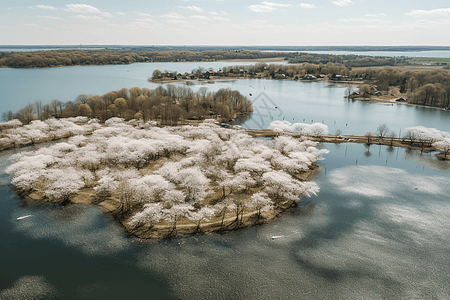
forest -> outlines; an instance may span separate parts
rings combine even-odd
[[[381,66],[393,66],[400,63],[403,63],[409,59],[402,57],[393,58],[389,57],[376,57],[353,55],[354,54],[346,55],[320,54],[310,53],[306,53],[298,52],[300,53],[291,54],[287,56],[289,63],[297,64],[300,63],[324,64],[331,63],[337,63],[343,65],[347,67],[358,67]]]
[[[175,125],[186,120],[202,120],[206,118],[214,118],[227,121],[241,115],[252,113],[253,109],[250,101],[239,92],[226,89],[221,89],[216,92],[209,92],[207,87],[200,87],[197,92],[186,86],[167,85],[166,87],[159,86],[153,90],[146,88],[133,87],[109,92],[103,95],[91,95],[81,94],[77,96],[75,100],[64,103],[56,99],[44,104],[40,101],[29,104],[16,113],[10,112],[4,113],[3,118],[6,121],[18,119],[26,125],[33,120],[43,120],[54,117],[61,118],[84,116],[104,121],[112,117],[120,117],[127,120],[134,119],[141,119],[145,122],[149,120],[156,120],[162,125]]]
[[[231,50],[227,51],[221,50],[195,51],[142,51],[120,50],[53,50],[49,51],[19,52],[0,52],[0,67],[23,68],[42,68],[68,66],[83,65],[105,65],[128,64],[139,62],[178,62],[201,61],[214,61],[232,59],[253,59],[262,58],[285,57],[287,53],[277,52],[264,52],[252,50]]]
[[[407,103],[441,108],[450,109],[450,71],[444,68],[440,69],[427,70],[421,71],[395,68],[391,67],[377,68],[354,68],[339,64],[329,62],[325,64],[321,63],[317,64],[308,63],[283,65],[258,63],[253,65],[240,66],[223,68],[223,72],[228,72],[229,69],[240,69],[245,70],[246,77],[253,78],[296,79],[301,79],[314,80],[321,76],[329,80],[344,81],[364,81],[365,85],[361,85],[361,94],[366,92],[368,97],[372,96],[378,91],[388,92],[390,87],[397,87],[401,93],[405,95]],[[375,89],[370,89],[371,85]]]
[[[72,202],[99,205],[111,212],[127,231],[140,237],[165,237],[177,234],[230,230],[266,221],[300,201],[301,197],[317,193],[318,187],[315,183],[301,180],[303,174],[313,168],[313,163],[329,150],[319,150],[314,147],[317,143],[307,140],[281,135],[270,142],[255,139],[239,129],[226,129],[217,125],[215,120],[210,119],[196,126],[187,125],[159,128],[151,121],[144,123],[132,121],[128,122],[121,118],[109,118],[102,127],[95,121],[80,117],[73,120],[35,120],[29,130],[52,132],[51,128],[60,127],[61,134],[71,129],[71,137],[67,141],[41,147],[36,150],[21,153],[14,156],[15,163],[8,167],[7,172],[13,174],[12,183],[20,194],[35,200],[65,205]]]

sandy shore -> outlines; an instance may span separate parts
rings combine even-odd
[[[93,188],[85,188],[70,196],[70,204],[92,205],[101,207],[106,214],[112,215],[128,234],[144,239],[157,238],[165,238],[183,235],[217,232],[225,232],[240,229],[251,226],[264,224],[277,217],[282,213],[297,206],[296,203],[291,202],[279,204],[276,208],[262,213],[258,219],[256,210],[245,209],[242,215],[239,215],[239,219],[237,222],[235,211],[227,211],[222,221],[222,215],[212,217],[207,221],[202,222],[199,228],[194,222],[186,218],[182,218],[177,222],[176,231],[172,231],[172,227],[167,221],[157,222],[150,229],[148,224],[137,228],[129,226],[129,223],[134,213],[141,210],[140,205],[132,206],[130,212],[125,215],[117,215],[116,212],[120,205],[119,199],[114,195],[103,197],[98,195]],[[302,181],[312,180],[318,173],[319,165],[314,162],[310,169],[296,175],[295,177]],[[42,191],[35,191],[28,194],[20,194],[24,198],[39,203],[47,203],[46,199]],[[222,188],[216,188],[213,193],[208,196],[207,202],[211,203],[218,202],[222,196]],[[242,198],[249,199],[255,193],[260,191],[262,187],[251,188],[250,192],[241,195]]]

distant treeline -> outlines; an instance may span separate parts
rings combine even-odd
[[[398,87],[400,92],[405,94],[408,103],[442,108],[450,108],[450,71],[443,69],[438,70],[422,71],[401,70],[390,67],[380,68],[353,68],[330,62],[326,64],[321,63],[317,64],[305,63],[298,65],[291,65],[259,64],[243,66],[231,67],[245,70],[247,74],[254,74],[255,78],[292,79],[304,79],[310,75],[316,76],[323,75],[331,80],[339,80],[343,81],[362,80],[366,83],[376,85],[378,91],[389,91],[389,87]]]
[[[206,87],[201,87],[196,93],[188,87],[182,86],[167,85],[167,88],[160,86],[153,90],[146,88],[133,87],[129,89],[125,88],[117,91],[112,91],[102,95],[78,95],[75,100],[65,103],[55,99],[50,103],[44,104],[40,101],[32,103],[21,109],[17,113],[9,112],[3,114],[3,119],[7,121],[18,118],[22,123],[27,124],[31,121],[37,119],[43,120],[54,117],[65,117],[86,116],[104,121],[112,117],[120,117],[127,120],[134,119],[141,119],[145,122],[149,120],[157,120],[164,125],[175,125],[179,122],[188,119],[218,118],[227,121],[240,115],[248,114],[253,111],[251,102],[239,92],[226,89],[220,89],[216,92],[209,92]]]
[[[194,61],[212,61],[232,59],[249,59],[279,57],[285,57],[287,53],[275,52],[265,52],[249,50],[243,50],[223,51],[219,50],[209,51],[132,51],[126,50],[122,51],[106,50],[53,50],[51,51],[19,52],[0,52],[0,67],[23,68],[39,68],[80,65],[104,65],[127,64],[138,62],[171,62]]]
[[[326,54],[304,53],[295,53],[287,56],[290,63],[309,63],[318,64],[335,63],[344,65],[347,67],[358,67],[381,66],[393,66],[397,63],[403,63],[408,59],[404,57],[399,58],[385,57],[373,57],[354,55],[336,55]]]
[[[398,51],[405,52],[412,51],[416,52],[421,51],[425,51],[442,50],[440,51],[450,50],[450,46],[225,46],[203,45],[185,45],[181,46],[167,45],[31,45],[29,46],[17,45],[2,46],[9,49],[18,49],[19,51],[25,49],[32,51],[52,49],[58,50],[65,49],[71,49],[75,50],[80,49],[88,49],[95,50],[99,49],[137,51],[198,51],[225,51],[246,50],[269,51],[365,51],[385,51],[394,52]]]

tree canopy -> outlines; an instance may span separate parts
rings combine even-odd
[[[131,229],[161,227],[176,231],[179,221],[195,223],[193,229],[200,230],[200,222],[214,218],[219,220],[223,212],[220,206],[236,216],[233,220],[235,226],[240,226],[244,213],[250,213],[259,219],[264,211],[291,205],[299,201],[301,197],[316,193],[319,189],[315,183],[301,181],[296,177],[312,168],[312,164],[328,151],[315,149],[315,142],[285,136],[275,137],[272,147],[265,141],[253,139],[240,129],[225,129],[208,120],[198,126],[155,127],[151,122],[138,124],[118,118],[108,119],[103,128],[98,128],[89,136],[74,136],[67,141],[15,155],[14,162],[6,171],[13,174],[12,182],[21,192],[34,193],[50,202],[67,203],[80,193],[92,193],[115,206],[115,212],[121,221]]]

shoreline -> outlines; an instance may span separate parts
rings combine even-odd
[[[222,222],[222,215],[212,217],[207,221],[202,222],[198,228],[194,222],[184,218],[180,219],[177,223],[175,232],[171,230],[171,225],[166,221],[157,222],[150,228],[144,225],[137,228],[129,225],[130,218],[139,208],[133,207],[125,217],[120,216],[115,213],[120,206],[120,202],[116,196],[110,196],[103,199],[96,194],[93,188],[85,188],[72,195],[69,202],[61,205],[82,205],[100,207],[104,213],[112,217],[116,223],[120,225],[127,234],[142,239],[158,239],[171,238],[179,236],[202,234],[207,234],[215,232],[221,233],[238,230],[257,225],[262,225],[267,223],[276,218],[281,214],[299,206],[296,202],[287,202],[267,211],[261,212],[260,218],[257,218],[257,210],[244,209],[243,215],[239,214],[239,221],[236,222],[236,213],[228,209]],[[18,195],[23,199],[34,202],[38,204],[50,204],[54,202],[46,201],[42,191],[36,191],[29,193],[24,193],[16,190]],[[320,165],[314,162],[310,168],[295,176],[299,181],[312,181],[319,172]],[[262,187],[255,187],[248,193],[244,193],[241,197],[246,197],[259,191]],[[214,195],[220,198],[222,189],[214,190]]]
[[[290,133],[286,132],[283,134],[288,134],[294,138],[306,137],[311,140],[322,143],[332,143],[336,144],[345,143],[359,143],[371,145],[381,145],[393,147],[407,148],[425,153],[436,152],[435,156],[443,159],[450,160],[450,156],[445,157],[442,153],[435,149],[427,142],[422,143],[418,141],[411,141],[405,138],[394,138],[392,139],[388,137],[381,139],[379,137],[373,136],[369,139],[365,136],[347,135],[340,136],[332,135],[325,135],[321,136],[307,135],[296,133]],[[246,132],[253,137],[262,137],[273,138],[279,135],[270,129],[265,129],[261,130],[257,129],[246,129]]]
[[[197,60],[193,60],[181,62],[182,61],[167,61],[170,63],[187,63],[210,62],[253,62],[257,63],[259,62],[263,63],[278,62],[283,62],[285,57],[281,57],[258,58],[240,59],[242,58],[229,59],[213,60],[209,61]],[[43,69],[60,68],[64,67],[85,66],[113,66],[128,65],[144,63],[167,63],[165,60],[164,62],[158,61],[146,61],[144,62],[121,63],[113,64],[87,64],[65,65],[60,65],[41,67],[14,67],[2,65],[1,64],[0,68],[23,69]]]
[[[248,80],[253,79],[274,80],[287,81],[310,82],[325,82],[341,84],[357,85],[364,84],[364,81],[343,81],[331,80],[326,78],[322,78],[314,80],[301,79],[287,78],[282,79],[268,78],[257,77],[243,76],[239,76],[235,77],[221,77],[206,79],[176,79],[176,80],[167,78],[161,79],[148,79],[147,82],[151,83],[160,84],[183,83],[187,85],[208,84],[213,84],[217,81],[225,81]],[[405,102],[395,101],[397,99],[405,95],[399,94],[401,93],[397,93],[393,96],[385,97],[388,95],[378,96],[372,96],[369,98],[359,97],[355,97],[351,98],[344,96],[347,100],[391,104],[395,104],[415,106],[419,107],[436,109],[446,111],[450,111],[450,110],[443,108],[439,107],[429,106],[422,105]]]
[[[244,207],[239,213],[231,209],[216,213],[214,217],[210,217],[199,225],[194,221],[184,217],[176,222],[176,230],[174,230],[170,221],[165,220],[156,222],[151,225],[147,223],[134,227],[129,224],[133,216],[142,209],[142,204],[137,203],[130,206],[126,213],[121,211],[122,205],[117,194],[107,194],[99,193],[91,186],[79,190],[71,195],[68,201],[58,204],[62,206],[76,204],[96,206],[101,208],[104,213],[114,218],[127,234],[142,239],[154,239],[169,238],[183,235],[218,233],[237,230],[252,226],[265,224],[276,218],[282,213],[298,206],[301,200],[291,200],[283,202],[259,215],[257,209]],[[358,143],[407,148],[427,153],[435,150],[429,143],[397,138],[385,138],[348,135],[344,136],[327,135],[323,136],[306,135],[291,133],[283,133],[293,138],[306,139],[322,143]],[[16,188],[16,193],[26,200],[35,202],[39,204],[54,203],[45,197],[44,191],[38,189],[27,193]],[[320,165],[314,162],[307,169],[291,175],[300,182],[312,181],[320,171]],[[215,184],[211,189],[211,193],[204,200],[208,203],[218,203],[227,194],[227,190]],[[280,135],[269,128],[264,130],[244,130],[250,137],[276,137]],[[263,186],[258,185],[236,195],[244,201],[262,190]],[[436,154],[439,159],[449,160],[443,153]]]

